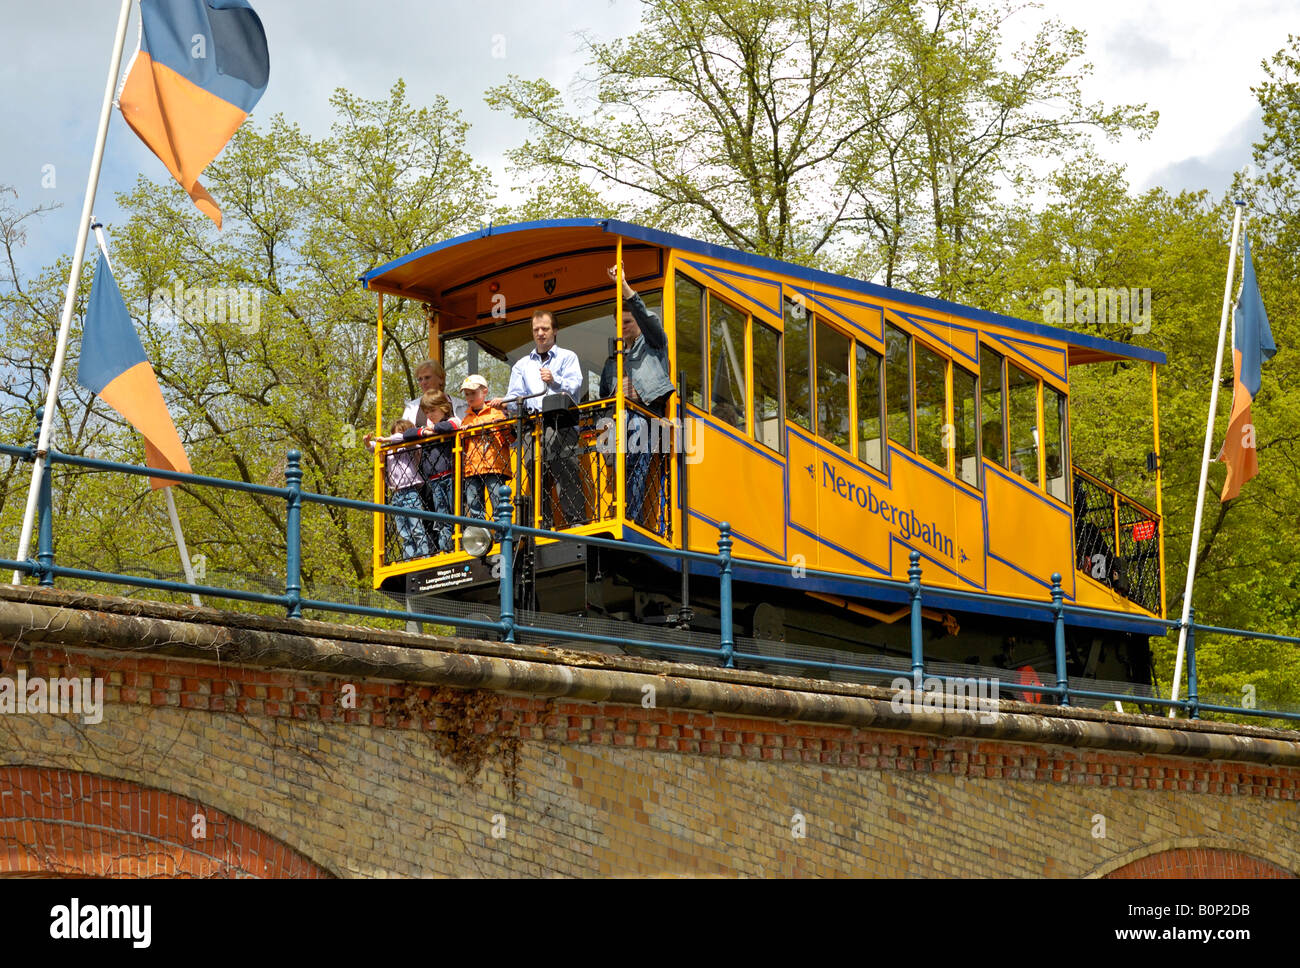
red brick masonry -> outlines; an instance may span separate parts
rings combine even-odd
[[[961,737],[920,735],[837,726],[799,724],[706,713],[504,695],[495,730],[528,741],[605,746],[770,761],[1149,790],[1165,790],[1296,800],[1300,794],[1300,768],[1028,745]],[[293,673],[173,659],[73,654],[63,649],[35,647],[23,657],[29,678],[72,675],[105,679],[104,704],[126,703],[276,718],[369,724],[376,727],[436,729],[447,706],[433,698],[438,691],[428,687],[349,680],[308,673]],[[356,709],[344,709],[339,699],[348,683],[355,685]],[[5,663],[3,674],[13,675],[12,660]],[[429,715],[411,719],[411,707]],[[478,723],[477,731],[488,732],[492,724]]]
[[[174,794],[107,777],[58,769],[0,766],[0,874],[31,873],[101,877],[325,877],[329,874],[279,841],[220,812]]]
[[[1272,879],[1291,878],[1293,875],[1268,862],[1239,852],[1217,849],[1180,849],[1166,851],[1141,858],[1110,873],[1107,877],[1116,879],[1189,878],[1265,878]]]

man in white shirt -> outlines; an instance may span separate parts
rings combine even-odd
[[[421,427],[425,425],[427,417],[420,409],[420,401],[423,394],[429,390],[445,390],[445,373],[441,363],[427,358],[417,366],[414,375],[420,391],[415,398],[406,402],[402,418],[411,421],[414,426]],[[463,419],[465,412],[465,403],[463,399],[453,399],[454,416],[458,419]]]
[[[533,314],[532,329],[535,348],[513,365],[506,398],[495,398],[488,405],[500,407],[510,399],[541,393],[548,395],[566,393],[576,400],[583,382],[582,368],[576,353],[556,345],[554,318],[548,310],[538,310]],[[540,412],[545,397],[535,397],[523,402],[530,412]]]
[[[529,414],[536,414],[542,410],[546,398],[555,395],[566,395],[565,404],[574,406],[583,383],[582,366],[575,352],[556,346],[554,316],[547,310],[537,310],[532,316],[532,330],[535,348],[513,365],[506,398],[496,398],[489,402],[490,406],[516,407],[512,400],[527,397],[521,401]],[[579,441],[576,415],[561,411],[545,418],[543,432],[543,457],[547,472],[542,482],[542,527],[568,527],[590,520],[585,493],[578,467],[577,453]],[[552,483],[558,491],[563,521],[552,521],[550,494]],[[531,461],[531,450],[525,450],[525,459]]]

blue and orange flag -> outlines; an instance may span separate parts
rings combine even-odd
[[[1237,497],[1242,485],[1257,475],[1256,429],[1251,414],[1252,403],[1260,391],[1262,363],[1274,356],[1276,349],[1254,271],[1248,235],[1244,244],[1244,267],[1242,285],[1233,314],[1233,344],[1234,390],[1229,425],[1219,457],[1227,466],[1227,474],[1221,497],[1221,503]]]
[[[191,474],[191,466],[163,397],[154,372],[136,332],[106,258],[101,251],[95,273],[83,333],[76,382],[100,397],[138,430],[145,439],[147,466]],[[170,486],[174,481],[151,477],[153,488]]]
[[[165,165],[203,213],[221,227],[221,211],[197,178],[222,150],[265,91],[270,71],[267,43],[260,19],[246,0],[141,0],[141,44],[131,63],[117,102],[128,124]]]

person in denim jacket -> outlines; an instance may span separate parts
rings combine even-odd
[[[620,331],[624,350],[624,376],[622,392],[626,399],[640,404],[658,417],[664,417],[674,388],[670,380],[666,333],[658,315],[648,309],[623,276],[622,281],[624,300]],[[627,423],[628,442],[627,467],[627,515],[635,520],[641,518],[641,505],[646,492],[652,455],[650,444],[660,436],[653,433],[644,415],[629,408]],[[599,390],[601,397],[613,396],[617,388],[617,360],[611,356],[603,367]],[[609,267],[608,276],[617,284],[620,277],[618,267]]]

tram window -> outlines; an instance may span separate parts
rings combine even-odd
[[[947,360],[917,341],[914,346],[916,383],[916,436],[918,453],[944,469],[948,468],[947,450],[944,446]]]
[[[1062,501],[1066,501],[1068,459],[1066,451],[1067,433],[1067,398],[1060,391],[1044,385],[1045,452],[1047,492]]]
[[[504,396],[508,387],[513,364],[534,349],[531,327],[531,313],[513,322],[494,324],[467,332],[452,332],[442,338],[442,355],[447,387],[456,391],[469,373],[479,373],[487,379],[491,394]],[[576,352],[583,375],[583,399],[595,399],[598,394],[599,376],[608,355],[608,341],[615,333],[615,304],[611,299],[600,302],[556,312],[557,345]],[[661,313],[662,292],[648,290],[641,295],[648,309]]]
[[[788,419],[811,431],[812,427],[811,392],[809,349],[809,314],[803,303],[786,299],[784,305],[786,410]]]
[[[1010,469],[1032,483],[1039,484],[1038,463],[1038,447],[1039,437],[1037,405],[1038,381],[1031,375],[1013,364],[1007,363],[1008,385],[1008,435],[1010,446]]]
[[[885,367],[887,422],[887,434],[889,439],[913,451],[911,410],[912,398],[911,393],[910,336],[890,323],[885,326]]]
[[[617,333],[615,321],[616,303],[611,300],[599,303],[556,312],[557,344],[576,353],[585,376],[582,401],[598,399],[601,373],[608,358],[609,338]],[[649,310],[662,318],[662,291],[647,291],[641,293],[644,304]],[[528,338],[523,352],[531,352],[534,346],[531,336],[531,316],[526,321]]]
[[[754,436],[761,443],[778,452],[782,452],[782,428],[780,382],[782,370],[781,359],[781,336],[775,329],[755,320],[753,326],[753,359],[754,405],[753,420]]]
[[[747,397],[745,359],[745,331],[747,316],[742,312],[709,292],[708,296],[710,371],[710,413],[742,431],[746,431],[746,413]]]
[[[850,339],[819,319],[815,319],[816,346],[816,388],[817,408],[816,431],[819,437],[845,450],[850,451],[849,372],[849,359]]]
[[[1001,466],[1007,467],[1004,427],[1003,372],[1003,356],[983,345],[980,350],[981,409],[984,422],[982,428],[982,452],[984,457]]]
[[[881,357],[860,343],[856,343],[856,362],[858,440],[858,458],[879,469],[883,466],[881,401]]]
[[[956,475],[961,481],[979,488],[979,449],[977,439],[978,420],[977,393],[978,381],[976,375],[954,365],[952,378],[953,392],[954,454]]]
[[[704,289],[680,273],[676,273],[674,285],[676,354],[679,380],[683,385],[683,401],[703,409],[704,402],[705,372],[702,345]]]

